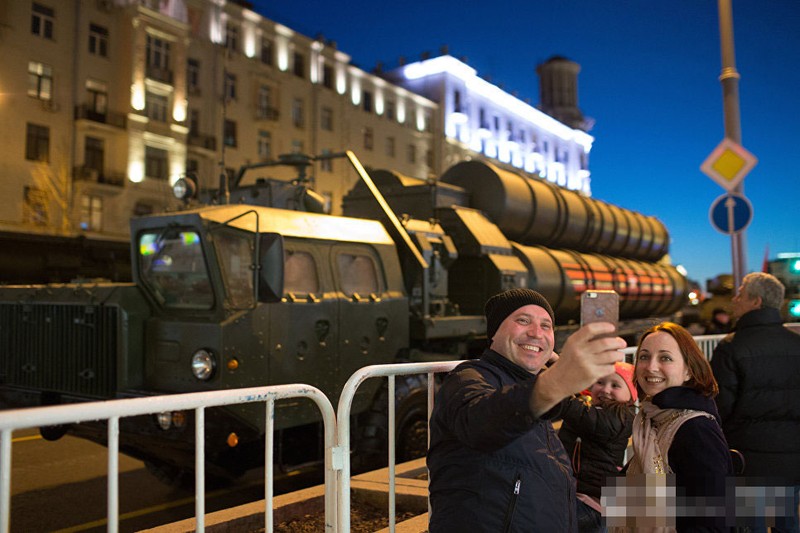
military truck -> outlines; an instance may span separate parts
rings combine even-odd
[[[365,170],[352,151],[331,156],[286,155],[275,161],[245,167],[219,190],[198,193],[192,179],[180,179],[175,188],[186,203],[181,210],[131,219],[132,282],[0,287],[0,401],[4,407],[22,407],[300,382],[320,387],[335,406],[344,383],[355,370],[370,364],[472,357],[486,346],[483,304],[489,296],[512,287],[532,287],[547,296],[555,309],[559,342],[577,327],[580,294],[587,289],[614,289],[621,295],[620,334],[633,335],[644,328],[651,317],[667,316],[683,306],[687,280],[664,260],[669,237],[659,221],[487,163],[472,161],[457,164],[436,180],[413,179],[387,170]],[[165,482],[192,479],[194,444],[192,412],[174,412],[121,420],[120,451],[140,459]],[[206,473],[220,478],[233,477],[263,462],[264,411],[250,404],[210,409],[206,415]],[[276,404],[277,462],[285,467],[321,457],[320,423],[311,403],[283,401]],[[386,388],[376,379],[362,385],[353,405],[354,446],[359,459],[371,457],[386,444]],[[425,451],[425,381],[419,376],[397,381],[398,459],[410,458]],[[319,158],[345,156],[361,179],[343,201],[344,216],[324,215],[321,198],[308,186],[307,169]],[[104,423],[42,428],[44,437],[55,440],[67,432],[105,444]],[[289,181],[269,175],[281,166],[297,170],[295,179]]]

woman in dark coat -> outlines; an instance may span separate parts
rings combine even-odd
[[[688,331],[676,324],[665,322],[650,329],[641,337],[636,354],[635,369],[636,381],[645,398],[634,422],[633,437],[634,456],[627,468],[628,483],[647,480],[648,486],[660,478],[651,475],[674,475],[674,484],[677,488],[677,501],[664,501],[662,516],[671,517],[660,523],[636,524],[647,526],[677,526],[677,530],[725,530],[725,479],[732,474],[730,451],[719,422],[720,418],[713,398],[719,391],[709,364]],[[669,476],[660,479],[672,484]]]

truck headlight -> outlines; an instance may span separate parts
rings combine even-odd
[[[213,376],[216,366],[216,362],[215,358],[211,352],[204,349],[200,349],[194,353],[191,360],[192,372],[195,378],[204,382]]]

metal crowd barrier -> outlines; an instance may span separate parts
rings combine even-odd
[[[195,409],[195,509],[196,531],[204,532],[205,510],[205,408],[255,402],[266,402],[266,428],[265,465],[273,465],[274,401],[282,399],[304,397],[314,401],[322,413],[326,451],[335,449],[335,415],[330,400],[318,389],[304,383],[204,392],[53,406],[0,412],[0,533],[8,533],[10,518],[10,479],[12,430],[102,420],[108,420],[108,450],[107,531],[117,533],[119,515],[118,496],[119,419],[131,416],[148,415],[169,411]],[[336,502],[335,478],[330,454],[325,455],[325,501],[326,531],[332,531],[335,518]],[[265,470],[265,528],[267,532],[273,532],[273,469],[268,466]]]
[[[448,372],[464,360],[429,363],[404,363],[368,366],[359,370],[350,377],[343,388],[337,410],[339,448],[350,451],[350,411],[356,390],[366,379],[377,377],[388,377],[388,415],[389,499],[388,517],[390,531],[395,532],[395,376],[410,375],[427,373],[428,397],[428,423],[432,410],[434,395],[434,373]],[[340,533],[350,533],[350,454],[345,452],[338,485],[339,499],[337,526]]]

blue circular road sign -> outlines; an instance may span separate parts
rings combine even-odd
[[[724,234],[738,233],[748,227],[752,220],[753,212],[753,207],[749,200],[740,194],[734,193],[730,193],[717,197],[712,204],[709,213],[709,217],[712,225],[716,230]]]

